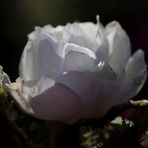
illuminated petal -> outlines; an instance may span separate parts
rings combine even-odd
[[[133,97],[140,91],[144,84],[146,80],[147,76],[147,68],[146,64],[144,60],[144,54],[142,50],[137,50],[139,51],[136,51],[132,57],[130,57],[126,66],[126,69],[125,74],[122,80],[122,83],[125,85],[133,84],[132,85],[132,91],[129,93],[128,94],[126,98],[124,99],[127,100]],[[126,87],[128,86],[124,86]]]
[[[108,62],[109,60],[109,44],[104,32],[104,28],[102,24],[100,23],[99,16],[97,16],[97,24],[98,28],[96,36],[96,42],[95,53],[98,60],[99,61],[104,60],[102,61]]]
[[[73,43],[77,45],[85,47],[91,50],[93,48],[92,45],[93,44],[85,34],[85,32],[82,32],[85,30],[82,30],[82,25],[84,24],[79,25],[79,23],[74,23],[72,24],[67,24],[64,30],[63,36],[63,40],[64,39],[66,43]]]
[[[109,63],[110,61],[110,64],[114,70],[114,71],[120,75],[123,73],[124,69],[125,66],[131,53],[130,48],[131,48],[130,46],[130,42],[128,37],[126,33],[121,27],[119,23],[114,21],[114,22],[109,23],[106,27],[105,30],[107,38],[109,42],[110,58]]]
[[[65,49],[64,48],[65,52],[64,70],[63,70],[64,72],[71,71],[81,71],[79,72],[86,71],[95,71],[97,67],[95,61],[96,63],[96,58],[94,53],[88,49],[81,46],[80,46],[73,44],[66,44]]]
[[[56,42],[49,34],[39,28],[38,28],[36,32],[36,38],[32,39],[34,40],[29,40],[23,52],[20,63],[20,75],[22,75],[23,76],[25,80],[30,80],[42,77],[42,76],[46,76],[53,77],[60,73],[62,69],[63,55],[62,51],[60,47],[61,46],[60,43]]]

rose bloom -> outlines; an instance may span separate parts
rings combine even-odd
[[[21,108],[27,113],[39,119],[61,121],[68,124],[71,124],[83,119],[102,118],[112,107],[127,101],[136,95],[140,90],[145,82],[147,73],[146,66],[144,59],[144,54],[141,49],[137,50],[131,57],[131,47],[129,37],[118,22],[114,21],[108,24],[104,27],[99,20],[99,16],[97,16],[97,23],[88,22],[82,23],[74,22],[76,23],[69,23],[64,26],[60,26],[54,27],[50,25],[47,25],[42,28],[40,27],[35,27],[35,31],[28,35],[28,41],[22,54],[20,62],[20,74],[23,78],[16,79],[16,83],[8,85],[11,93]]]

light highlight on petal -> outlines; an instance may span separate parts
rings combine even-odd
[[[63,71],[65,72],[70,71],[95,71],[96,69],[96,58],[94,53],[88,49],[84,47],[73,44],[66,44],[64,49],[65,51],[65,59],[63,67]]]

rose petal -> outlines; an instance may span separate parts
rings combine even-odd
[[[121,104],[128,101],[130,99],[134,97],[140,90],[143,86],[146,79],[146,75],[147,75],[145,70],[143,71],[137,75],[136,79],[132,79],[129,83],[125,84],[119,83],[119,84],[116,82],[118,85],[115,84],[115,86],[113,83],[109,83],[109,85],[111,84],[113,84],[113,86],[110,86],[114,88],[110,90],[113,92],[111,93],[113,94],[107,97],[109,98],[105,97],[105,94],[103,94],[105,99],[106,98],[108,98],[101,101],[102,109],[101,107],[96,110],[96,112],[91,114],[90,117],[91,118],[97,118],[102,116],[105,115],[106,112],[114,106]],[[103,84],[100,83],[102,87]],[[106,89],[105,90],[105,91],[107,94],[108,92],[106,92]],[[103,91],[102,89],[101,93]],[[109,81],[112,82],[114,81]],[[93,103],[96,104],[98,103]],[[107,85],[105,85],[107,86],[109,86]],[[93,108],[95,108],[94,106]],[[107,88],[109,89],[108,87]]]
[[[64,29],[63,38],[65,41],[65,43],[72,43],[76,44],[80,46],[86,47],[86,48],[90,49],[94,48],[92,46],[93,44],[89,38],[87,38],[87,37],[80,26],[79,23],[75,23],[71,24],[67,24]]]
[[[137,52],[130,58],[131,53],[130,48],[130,42],[127,35],[118,22],[111,22],[104,28],[99,20],[99,16],[97,16],[97,24],[91,23],[92,22],[67,24],[66,26],[58,26],[55,28],[49,25],[42,28],[38,27],[29,36],[29,40],[25,48],[20,64],[20,70],[26,81],[23,82],[19,80],[13,85],[9,87],[12,94],[23,109],[32,115],[40,119],[49,120],[56,120],[65,122],[70,124],[84,118],[99,118],[105,115],[109,109],[126,101],[137,94],[145,82],[147,73],[143,52],[140,50]]]
[[[42,78],[37,80],[24,82],[22,92],[18,93],[18,91],[11,90],[11,91],[19,105],[23,107],[23,109],[28,111],[29,108],[30,110],[30,114],[40,119],[47,120],[51,120],[62,121],[68,124],[75,122],[81,118],[82,114],[82,110],[83,106],[82,107],[81,101],[77,95],[70,89],[61,84],[56,83],[53,79],[46,78]]]
[[[57,42],[44,30],[40,30],[38,27],[38,31],[36,33],[36,39],[35,36],[33,40],[29,40],[23,52],[20,63],[20,73],[24,78],[26,80],[30,80],[38,78],[44,76],[48,76],[53,77],[60,72],[61,72],[63,57],[62,58],[63,54],[62,51],[60,48],[61,44]]]
[[[84,111],[83,118],[90,118],[93,113],[96,113],[98,110],[97,117],[101,117],[115,104],[117,104],[118,100],[118,98],[113,99],[109,99],[120,90],[120,85],[118,81],[110,81],[102,79],[97,79],[93,74],[76,72],[69,72],[64,75],[59,77],[57,77],[56,81],[61,84],[65,85],[66,86],[76,93],[81,99],[84,107]]]
[[[125,75],[123,79],[123,82],[126,83],[127,83],[133,79],[135,79],[137,76],[141,71],[141,70],[146,69],[146,64],[144,60],[144,52],[140,49],[134,53],[132,57],[130,57],[127,63],[125,71]]]
[[[109,58],[109,44],[104,32],[104,28],[102,24],[100,23],[99,16],[97,16],[97,24],[98,28],[96,36],[96,40],[95,38],[96,42],[95,53],[98,60],[99,61],[104,60],[102,61],[108,62]]]
[[[123,86],[120,92],[121,92],[121,96],[119,100],[120,100],[119,102],[120,104],[127,101],[128,100],[132,98],[137,95],[138,92],[140,91],[144,84],[146,80],[147,74],[147,73],[146,69],[144,69],[140,71],[137,75],[135,79],[133,79],[127,83],[125,84],[123,84]]]
[[[64,26],[58,25],[60,26],[54,27],[50,25],[47,25],[42,28],[43,29],[49,33],[50,33],[50,35],[56,39],[58,41],[64,40],[63,39],[63,34]]]
[[[95,81],[93,77],[88,75],[89,74],[75,71],[71,71],[69,72],[59,76],[55,79],[56,81],[57,82],[64,85],[69,88],[76,93],[79,97],[83,97],[87,91],[91,89],[91,88],[95,83]]]
[[[97,79],[95,85],[92,86],[90,90],[87,91],[83,97],[83,101],[85,113],[86,114],[82,117],[85,118],[92,118],[97,117],[95,118],[100,118],[105,115],[106,112],[118,103],[118,97],[117,99],[116,94],[121,88],[120,83],[117,81],[101,79],[98,80]]]
[[[103,61],[102,61],[98,63],[98,67],[97,76],[99,79],[114,80],[117,80],[118,79],[118,75],[114,72],[110,65],[106,63]]]
[[[126,33],[121,27],[119,23],[114,21],[114,22],[109,23],[106,27],[105,30],[106,36],[109,42],[110,56],[110,64],[114,70],[114,71],[120,75],[123,73],[124,69],[125,66],[131,53],[130,48],[131,48],[130,46],[130,42],[128,37]]]
[[[71,71],[95,71],[97,66],[96,65],[96,58],[94,53],[88,49],[74,44],[66,44],[64,49],[65,51],[65,52],[64,70],[63,70],[64,72]]]
[[[78,24],[83,32],[84,36],[86,39],[87,40],[91,42],[89,43],[93,45],[90,45],[90,49],[88,46],[88,48],[93,51],[96,49],[94,49],[96,37],[97,33],[98,27],[97,25],[91,22],[87,22],[83,23],[80,23]]]
[[[128,93],[124,100],[127,100],[133,97],[140,91],[144,84],[146,80],[147,76],[147,68],[146,64],[144,60],[144,54],[142,50],[139,50],[135,52],[133,56],[129,59],[127,64],[126,67],[126,71],[124,76],[122,80],[123,85],[131,85],[131,92]],[[128,86],[123,86],[126,87]]]

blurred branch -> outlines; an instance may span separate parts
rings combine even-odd
[[[44,127],[41,125],[44,125],[44,122],[41,121],[26,115],[18,109],[14,102],[12,97],[8,92],[4,85],[0,84],[0,115],[1,125],[6,127],[5,131],[4,132],[8,133],[7,137],[8,139],[4,139],[2,133],[1,133],[0,137],[2,137],[2,140],[7,141],[9,138],[9,140],[13,142],[13,146],[12,144],[11,147],[20,148],[42,148],[44,140],[42,138],[45,138],[44,137],[43,133],[44,131]],[[1,144],[0,142],[0,146],[1,148]],[[43,137],[41,138],[39,137]],[[36,141],[33,141],[34,140]]]
[[[14,145],[14,147],[23,148],[28,148],[25,135],[24,134],[19,127],[15,124],[14,123],[11,117],[13,102],[13,100],[11,99],[3,85],[0,85],[0,118],[3,122],[3,124],[7,127],[8,133],[8,137],[13,141]],[[8,140],[6,139],[2,139],[6,141]],[[1,136],[3,137],[2,134]],[[6,132],[5,130],[4,132]]]
[[[82,120],[78,123],[80,123],[80,125],[86,124],[84,125],[91,126],[93,128],[98,128],[96,127],[102,126],[109,122],[110,121],[111,121],[116,117],[121,115],[121,113],[128,109],[132,108],[137,109],[143,110],[143,109],[148,111],[148,100],[141,100],[135,101],[131,100],[125,103],[114,107],[109,110],[104,117],[100,119],[96,119]]]
[[[90,148],[86,145],[91,145],[91,147],[106,148],[110,148],[114,147],[114,148],[118,147],[123,148],[127,147],[130,148],[147,148],[148,146],[148,138],[145,133],[148,129],[148,100],[141,100],[135,101],[131,100],[131,101],[125,103],[118,106],[112,108],[104,117],[100,119],[96,119],[80,122],[80,125],[82,125],[82,127],[89,127],[82,135],[83,139],[82,144],[84,148]],[[131,108],[133,112],[134,111],[131,119],[126,119],[123,114],[125,111],[131,111]],[[86,138],[86,134],[90,133],[91,131],[91,135]],[[120,120],[115,118],[120,116]],[[119,121],[113,121],[114,119]],[[98,137],[95,140],[94,137]],[[130,114],[130,112],[126,113]],[[95,145],[93,144],[96,143]]]

